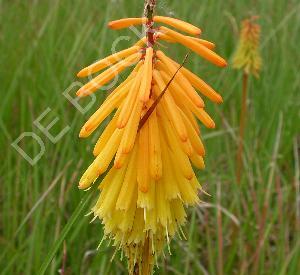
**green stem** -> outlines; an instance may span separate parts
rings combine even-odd
[[[85,209],[86,206],[89,202],[92,196],[93,192],[87,192],[83,197],[81,201],[75,210],[67,223],[62,231],[60,236],[58,240],[54,243],[53,247],[50,250],[44,261],[41,266],[39,271],[38,274],[41,275],[45,274],[46,271],[49,265],[57,252],[60,248],[67,235],[71,229],[74,224],[82,214]]]
[[[247,113],[247,99],[248,81],[249,77],[247,73],[243,73],[242,103],[241,113],[240,118],[240,123],[239,134],[238,143],[237,160],[236,173],[237,183],[240,184],[242,174],[243,166],[243,158],[244,140],[244,136],[245,128]]]

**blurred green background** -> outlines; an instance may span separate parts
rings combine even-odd
[[[105,245],[96,251],[97,246],[102,237],[102,227],[99,221],[89,224],[90,218],[85,216],[97,196],[94,192],[66,236],[62,236],[62,231],[85,194],[77,189],[78,179],[92,160],[91,149],[98,134],[89,139],[79,140],[78,132],[85,121],[106,96],[105,91],[96,93],[97,101],[84,116],[62,94],[68,88],[72,97],[77,87],[71,86],[76,80],[76,72],[96,59],[110,54],[112,43],[121,35],[131,35],[131,41],[122,40],[116,48],[121,49],[134,43],[137,39],[130,31],[110,31],[105,26],[109,20],[141,15],[143,8],[143,0],[63,0],[0,0],[0,84],[1,89],[0,112],[1,191],[0,250],[0,274],[37,274],[49,251],[61,236],[63,240],[45,274],[56,274],[63,268],[63,274],[126,274],[126,265],[119,260],[119,255],[110,262],[114,249]],[[299,77],[300,65],[300,4],[298,0],[225,1],[219,0],[194,0],[182,1],[158,0],[158,14],[178,17],[202,27],[204,38],[215,42],[219,53],[231,62],[237,43],[240,21],[250,15],[260,15],[259,22],[262,28],[261,50],[263,59],[263,69],[259,79],[251,78],[248,97],[248,113],[246,130],[244,164],[245,168],[241,184],[237,184],[235,178],[237,139],[241,101],[241,72],[232,69],[231,65],[222,70],[214,67],[194,54],[190,55],[187,66],[223,94],[224,104],[216,106],[207,101],[206,105],[217,124],[216,130],[203,129],[207,151],[206,170],[198,174],[201,183],[212,196],[201,198],[208,204],[188,210],[189,220],[185,228],[188,241],[176,239],[172,242],[172,255],[160,258],[158,274],[300,274],[300,193],[299,189],[300,115]],[[31,132],[40,137],[45,147],[45,152],[35,165],[30,165],[10,144],[24,132]],[[62,137],[54,144],[32,123],[47,110],[41,124],[46,126],[55,118],[59,119],[50,131],[54,136],[66,129]],[[40,147],[34,139],[28,137],[21,140],[19,146],[28,154],[35,157],[40,151]],[[171,45],[166,51],[180,63],[187,51],[180,46]],[[90,98],[79,101],[83,107],[90,102]]]

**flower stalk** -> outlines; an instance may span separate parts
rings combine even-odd
[[[237,183],[240,184],[243,167],[243,160],[242,160],[244,148],[244,136],[246,123],[247,111],[247,97],[248,85],[249,75],[245,72],[243,72],[242,89],[242,101],[241,108],[240,121],[239,132],[238,143],[237,160],[236,175]]]
[[[242,70],[243,74],[242,79],[242,97],[240,119],[238,142],[238,146],[236,160],[236,179],[238,184],[240,184],[243,171],[243,162],[244,146],[245,132],[247,116],[247,99],[248,87],[250,75],[254,75],[255,77],[259,77],[259,73],[261,69],[262,62],[259,50],[260,38],[260,26],[254,22],[259,17],[253,16],[249,19],[247,19],[242,22],[242,26],[240,34],[240,38],[236,53],[235,54],[233,60],[233,66],[234,68]]]

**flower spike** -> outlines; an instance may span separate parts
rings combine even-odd
[[[103,223],[105,237],[113,240],[113,245],[122,250],[127,258],[129,274],[150,275],[153,271],[156,257],[161,254],[165,244],[169,247],[172,239],[186,222],[187,217],[185,207],[196,205],[200,203],[198,192],[204,192],[193,169],[205,169],[205,148],[201,138],[200,123],[209,128],[215,128],[215,123],[205,110],[204,96],[216,103],[222,103],[222,97],[200,78],[184,67],[188,54],[181,65],[160,51],[158,41],[162,40],[168,43],[180,43],[216,65],[222,67],[226,66],[226,61],[214,52],[215,44],[199,38],[201,30],[193,25],[175,18],[154,15],[154,0],[146,0],[145,17],[139,18],[126,18],[110,22],[108,26],[112,29],[118,29],[144,24],[145,34],[135,45],[102,59],[83,69],[78,74],[79,78],[99,73],[76,92],[79,97],[90,95],[111,82],[125,70],[131,70],[127,78],[111,91],[102,104],[83,126],[79,135],[83,138],[90,136],[111,115],[112,117],[98,138],[93,151],[94,159],[82,176],[79,182],[79,189],[88,189],[94,184],[98,185],[100,196],[92,210],[95,218],[99,218]],[[159,25],[161,23],[188,34],[188,36]],[[102,180],[97,182],[100,175],[104,176]]]

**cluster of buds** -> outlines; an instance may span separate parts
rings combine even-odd
[[[112,112],[113,117],[98,139],[93,152],[95,159],[83,175],[79,183],[79,188],[88,189],[100,175],[107,172],[99,186],[101,191],[98,201],[92,209],[95,217],[101,219],[104,225],[104,236],[113,240],[115,246],[123,251],[128,259],[129,273],[150,274],[157,256],[176,233],[183,233],[181,228],[186,222],[185,206],[196,205],[200,202],[198,195],[199,190],[203,191],[194,172],[195,167],[203,170],[205,151],[201,138],[197,118],[208,128],[215,128],[214,120],[206,113],[203,99],[198,92],[216,103],[222,103],[222,97],[200,78],[173,60],[158,49],[158,40],[181,44],[216,65],[222,67],[226,66],[226,61],[214,52],[214,43],[198,38],[202,31],[193,25],[174,18],[158,16],[148,18],[129,18],[112,21],[107,25],[112,29],[120,29],[136,25],[146,25],[146,36],[129,48],[109,56],[85,68],[77,74],[81,78],[105,70],[78,90],[77,95],[81,97],[91,94],[108,83],[124,70],[133,65],[135,66],[127,78],[111,92],[98,110],[91,116],[80,131],[80,137],[89,137]],[[168,25],[184,33],[180,33],[164,26],[154,26],[158,23]]]

